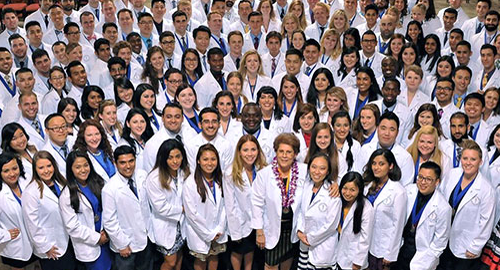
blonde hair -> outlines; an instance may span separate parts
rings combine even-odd
[[[285,24],[287,20],[293,20],[297,26],[297,29],[294,30],[303,30],[303,27],[302,29],[301,24],[298,17],[295,16],[291,13],[287,13],[284,17],[282,21],[281,28],[281,33],[284,41],[287,36],[287,34],[293,35],[293,30],[291,33],[287,33],[285,28]]]
[[[418,148],[418,143],[422,135],[432,135],[434,139],[435,145],[434,151],[433,152],[429,160],[433,161],[440,166],[441,166],[442,162],[442,157],[443,155],[441,151],[438,146],[439,142],[439,136],[436,128],[432,126],[428,125],[424,126],[422,126],[417,133],[413,142],[407,149],[407,150],[410,154],[411,155],[415,165],[420,155]]]
[[[405,78],[410,71],[411,71],[415,73],[420,76],[421,79],[423,79],[423,73],[422,68],[414,64],[413,64],[406,68],[405,68],[404,72]]]
[[[330,29],[334,29],[338,31],[345,32],[349,27],[348,19],[346,14],[345,10],[341,9],[337,9],[332,15],[330,21],[329,27]],[[334,18],[338,16],[342,16],[344,19],[345,20],[344,29],[336,29],[334,25]]]
[[[98,112],[97,110],[97,115],[100,119],[102,122],[100,115],[103,114],[105,108],[110,106],[114,106],[116,110],[117,108],[115,101],[114,101],[110,99],[106,99],[108,100],[103,100],[99,105]],[[117,118],[115,125],[113,125],[113,129],[114,127],[117,131],[118,130],[120,136],[122,136],[122,126],[120,122]]]
[[[265,76],[265,74],[263,70],[262,59],[259,54],[256,50],[248,50],[243,56],[241,60],[241,64],[239,69],[238,71],[241,75],[243,79],[247,76],[247,72],[246,61],[248,57],[252,55],[256,55],[258,59],[259,63],[259,67],[257,71],[257,74],[261,76]],[[259,90],[257,89],[256,89],[257,91]]]
[[[343,110],[347,112],[349,112],[349,107],[346,93],[345,92],[342,87],[332,87],[326,91],[325,101],[325,105],[321,108],[320,113],[321,114],[328,112],[328,109],[326,105],[326,99],[330,96],[336,97],[337,98],[342,101],[342,105],[339,110]]]
[[[305,29],[308,25],[307,24],[305,13],[306,11],[303,2],[300,0],[293,0],[290,4],[287,13],[291,14],[293,7],[295,7],[297,5],[301,6],[302,10],[302,14],[298,18],[299,25],[301,30]]]
[[[482,153],[482,151],[480,147],[474,140],[466,139],[464,139],[461,145],[462,149],[462,153],[466,150],[473,150],[477,152],[481,160],[483,158]]]
[[[387,9],[386,14],[389,15],[396,17],[396,18],[395,22],[397,27],[395,28],[401,28],[402,26],[400,19],[401,17],[401,12],[394,6],[392,6]]]
[[[342,51],[342,47],[340,41],[340,34],[336,29],[330,28],[325,31],[325,32],[322,37],[320,42],[321,46],[321,51],[320,49],[321,54],[325,54],[325,52],[324,43],[327,37],[332,36],[336,36],[337,40],[334,48],[333,51],[329,57],[336,59],[341,55]]]
[[[313,9],[313,13],[314,11],[314,10],[318,8],[321,8],[325,9],[326,13],[329,14],[330,12],[330,6],[325,3],[321,2],[318,2]]]
[[[254,163],[255,169],[257,171],[263,168],[267,165],[265,157],[258,141],[253,135],[246,134],[241,137],[238,142],[235,149],[234,159],[232,167],[232,174],[231,176],[234,183],[238,188],[243,189],[244,183],[242,177],[243,169],[244,171],[243,165],[243,161],[241,157],[240,153],[239,153],[244,143],[248,142],[252,142],[256,144],[258,150],[258,154],[256,159]]]

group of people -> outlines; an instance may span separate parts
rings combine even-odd
[[[499,12],[493,9],[491,0],[477,0],[474,18],[469,18],[461,8],[462,0],[449,0],[450,6],[436,12],[433,0],[275,0],[152,0],[149,8],[143,0],[92,0],[78,9],[75,0],[40,0],[40,9],[26,17],[21,28],[16,11],[6,7],[0,12],[4,30],[0,34],[0,254],[3,264],[15,269],[78,269],[196,269],[334,270],[339,269],[500,269],[500,70]]]

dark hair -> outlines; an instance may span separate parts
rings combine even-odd
[[[358,195],[356,199],[357,204],[356,208],[354,212],[353,223],[353,230],[354,234],[358,234],[361,230],[362,220],[362,216],[364,208],[365,198],[363,194],[364,188],[364,182],[363,178],[360,173],[356,172],[347,172],[342,178],[340,182],[339,188],[340,192],[346,184],[350,182],[354,182],[357,187],[359,191]],[[343,196],[340,196],[342,203],[343,207],[347,205],[347,201],[345,200]]]
[[[22,131],[28,142],[29,142],[29,136],[25,130],[19,123],[15,122],[11,122],[6,125],[2,128],[2,132],[1,136],[2,140],[1,147],[3,151],[4,152],[8,152],[13,153],[17,155],[16,151],[10,146],[10,144],[13,138],[15,133],[18,129]]]
[[[330,161],[330,157],[326,154],[321,152],[317,152],[310,158],[307,164],[308,173],[309,171],[313,161],[317,158],[322,158],[326,160],[328,165],[328,172],[323,181],[325,181],[329,183],[336,182],[336,177],[332,175],[332,173],[333,167],[331,162]]]
[[[299,57],[302,61],[304,58],[303,53],[299,50],[295,48],[292,47],[286,51],[285,57],[289,56],[290,55],[295,55],[299,56]]]
[[[66,164],[67,186],[65,186],[69,189],[70,197],[70,203],[72,208],[74,209],[75,213],[80,213],[80,198],[79,193],[85,196],[79,187],[76,177],[73,172],[72,167],[77,158],[84,158],[87,162],[90,168],[90,172],[86,180],[86,182],[92,192],[97,198],[99,202],[100,209],[94,209],[97,210],[102,211],[101,191],[104,185],[104,180],[100,175],[96,173],[91,161],[86,152],[80,151],[71,151],[66,160]]]
[[[441,77],[437,79],[436,84],[436,85],[440,82],[447,82],[451,83],[452,92],[454,90],[455,86],[455,84],[453,80],[449,77]]]
[[[140,12],[139,14],[138,12],[137,19],[138,22],[141,21],[142,18],[148,17],[152,19],[153,19],[153,17],[150,13],[146,12]]]
[[[366,14],[368,10],[375,10],[377,14],[379,14],[379,10],[377,5],[373,3],[370,4],[365,7],[365,9],[364,13]],[[405,12],[405,14],[401,14],[403,15],[401,16],[406,15],[407,9],[406,11],[407,5],[407,1],[403,1],[405,2],[405,8],[404,8],[402,13]],[[370,31],[372,30],[367,30]]]
[[[11,35],[10,35],[8,39],[9,44],[11,45],[13,44],[11,44],[13,40],[20,38],[25,42],[26,42],[25,38],[19,34],[15,33]]]
[[[434,18],[436,18],[436,14],[434,0],[428,0],[429,5],[427,9],[426,8],[425,20],[428,21]]]
[[[207,59],[209,60],[215,55],[221,55],[223,58],[224,54],[223,52],[220,48],[216,47],[212,47],[214,48],[209,49],[207,53]]]
[[[80,110],[76,101],[72,98],[65,97],[67,98],[62,98],[59,102],[57,108],[57,113],[62,114],[62,113],[66,108],[69,105],[74,106],[76,111],[77,115],[74,122],[72,123],[73,127],[80,126],[82,122],[80,116]]]
[[[455,68],[455,64],[454,60],[451,56],[447,55],[444,55],[439,58],[436,65],[436,71],[435,76],[437,79],[441,78],[441,76],[438,72],[438,70],[437,66],[442,62],[448,62],[451,66],[451,68],[452,72]],[[451,76],[451,73],[450,74]]]
[[[160,91],[159,88],[162,87],[161,83],[164,78],[163,73],[161,77],[158,77],[157,72],[154,68],[151,62],[151,57],[152,59],[154,53],[159,53],[163,59],[164,57],[163,50],[158,46],[154,46],[149,49],[148,49],[143,71],[141,77],[144,81],[144,79],[149,79],[149,81],[154,91],[155,95],[158,95]]]
[[[208,113],[212,113],[216,114],[218,122],[219,120],[220,122],[220,116],[219,112],[216,108],[210,107],[204,107],[199,113],[200,124],[203,120],[203,116]]]
[[[18,166],[20,172],[19,177],[25,178],[25,173],[24,168],[22,164],[22,162],[14,153],[8,152],[2,152],[4,153],[0,154],[0,171],[4,170],[3,169],[3,166],[8,163],[15,159]],[[4,182],[4,179],[0,177],[1,181]],[[0,190],[2,189],[2,185],[0,183]]]
[[[135,144],[135,140],[136,139],[131,136],[131,130],[129,126],[127,124],[131,119],[133,117],[136,115],[140,115],[144,118],[146,125],[145,131],[141,134],[141,139],[145,142],[147,142],[154,134],[153,130],[150,124],[148,124],[149,120],[148,116],[147,115],[143,110],[137,108],[133,108],[128,111],[122,132],[122,136],[121,138],[128,142],[128,144],[132,146],[137,153],[139,149],[137,149]]]
[[[490,92],[496,92],[499,96],[500,98],[500,89],[495,87],[489,87],[491,88],[487,88],[484,93],[484,98]],[[493,108],[491,116],[495,116],[500,114],[500,102],[497,102],[497,104],[495,108]]]
[[[461,111],[456,111],[458,112],[453,113],[450,118],[450,123],[453,119],[457,118],[461,118],[465,120],[464,123],[465,121],[465,126],[468,126],[469,124],[469,118],[465,113]]]
[[[450,13],[454,15],[456,20],[458,16],[458,11],[456,9],[449,7],[445,9],[443,14],[446,13]]]
[[[353,143],[353,138],[351,133],[349,130],[346,140],[348,147],[347,153],[345,158],[348,166],[348,170],[347,171],[351,170],[354,163],[354,158],[351,150]],[[352,121],[350,117],[348,112],[343,110],[341,110],[337,112],[332,116],[331,125],[333,128],[335,125],[336,120],[340,118],[344,118],[348,119],[348,121],[351,128],[352,126]]]
[[[109,71],[113,65],[118,64],[122,66],[123,69],[127,68],[126,62],[122,58],[115,56],[113,56],[108,60],[107,67]]]
[[[36,163],[41,159],[45,159],[49,160],[54,169],[53,176],[52,174],[51,180],[58,183],[63,186],[64,186],[68,183],[64,177],[60,172],[58,168],[58,164],[55,160],[53,156],[47,151],[41,150],[43,151],[38,151],[33,157],[32,165],[33,177],[31,181],[31,182],[35,182],[38,186],[40,193],[40,198],[43,198],[43,190],[44,186],[40,177],[36,169]]]
[[[115,100],[116,106],[119,107],[124,101],[119,97],[118,92],[118,87],[122,88],[123,89],[132,89],[132,91],[134,91],[134,87],[131,81],[125,77],[121,78],[118,78],[114,80],[113,85]]]
[[[153,92],[154,95],[154,89],[150,84],[144,83],[142,83],[137,86],[132,99],[134,109],[135,108],[137,108],[145,111],[145,108],[141,105],[140,100],[144,92],[149,90]],[[156,95],[153,96],[155,96],[155,101],[151,110],[155,113],[159,114],[159,113],[156,108]]]
[[[116,23],[112,22],[105,22],[102,27],[102,33],[106,32],[107,28],[111,28],[110,27],[117,29],[115,30],[118,30],[118,25],[117,27]]]
[[[193,87],[189,84],[185,83],[181,83],[177,88],[174,97],[174,102],[180,104],[178,100],[180,93],[186,89],[191,89],[194,95],[195,99],[193,106],[194,111],[195,110],[198,110],[198,102],[197,94]]]
[[[423,66],[424,56],[423,58],[424,52],[427,57],[427,62],[429,57],[432,57],[431,62],[427,71],[430,72],[433,70],[436,65],[437,62],[441,55],[441,43],[438,36],[434,34],[428,34],[424,39],[424,46],[425,48],[425,43],[430,39],[434,40],[436,44],[436,48],[435,52],[431,55],[428,55],[423,50],[422,56],[420,61],[420,65]]]
[[[167,30],[165,31],[163,31],[159,36],[159,41],[161,42],[164,38],[169,37],[175,38],[173,37],[175,37],[173,33],[171,31]],[[155,0],[158,1],[164,1],[162,0]]]
[[[73,147],[73,150],[88,151],[87,144],[85,140],[85,130],[90,126],[96,127],[101,135],[101,140],[97,148],[104,152],[104,157],[112,161],[113,154],[111,146],[107,138],[106,132],[99,122],[98,120],[93,119],[89,119],[82,123],[78,132],[76,140]]]
[[[465,40],[462,40],[457,43],[457,47],[460,46],[466,46],[470,52],[472,48],[470,42],[469,42]]]
[[[131,147],[127,145],[121,145],[116,148],[113,153],[115,163],[116,162],[117,162],[120,156],[125,155],[132,154],[136,159],[136,154],[135,150]]]
[[[88,98],[91,93],[94,92],[98,93],[101,97],[102,100],[105,100],[105,96],[103,91],[99,86],[95,85],[84,86],[83,93],[81,98],[82,100],[81,113],[82,117],[84,120],[94,118],[95,115],[97,111],[97,109],[93,109],[89,106],[88,102]]]
[[[175,18],[178,17],[184,16],[187,20],[187,14],[184,12],[180,10],[176,10],[172,15],[172,21],[175,22]]]
[[[347,68],[343,60],[344,56],[349,54],[354,53],[356,54],[358,60],[355,65],[354,68],[355,72],[360,66],[360,60],[359,49],[355,47],[347,47],[343,49],[341,56],[340,62],[340,66],[338,70],[337,71],[337,76],[341,76],[342,75],[343,77],[347,76]]]
[[[106,45],[110,46],[110,44],[109,40],[108,40],[104,38],[100,38],[96,40],[93,47],[96,52],[97,52],[102,45]]]
[[[73,67],[80,66],[84,68],[85,69],[84,65],[79,61],[76,60],[71,62],[66,66],[66,70],[67,76],[71,78],[72,74],[71,75],[71,70]]]
[[[63,33],[67,35],[69,33],[70,27],[76,27],[80,32],[80,28],[79,25],[75,22],[69,21],[71,22],[69,22],[65,24],[63,29]]]
[[[391,151],[392,150],[386,149],[381,148],[374,151],[371,155],[367,163],[364,168],[364,172],[363,176],[366,184],[367,183],[373,182],[370,188],[370,192],[374,192],[380,179],[375,176],[372,169],[372,164],[375,158],[379,156],[383,156],[387,161],[389,165],[393,165],[393,169],[389,171],[388,176],[390,180],[395,181],[399,181],[401,178],[401,172],[400,168],[397,163],[397,161],[394,155]]]
[[[50,57],[47,51],[43,49],[35,49],[32,54],[31,59],[33,63],[34,64],[36,60],[44,56],[47,56],[50,60]],[[59,67],[58,65],[57,67]]]
[[[222,198],[223,196],[222,176],[223,176],[221,168],[220,159],[217,149],[212,144],[208,143],[201,146],[198,151],[196,158],[196,166],[194,174],[194,179],[197,187],[197,191],[201,198],[202,203],[205,203],[207,195],[207,190],[204,183],[204,178],[202,170],[200,164],[197,162],[200,160],[201,156],[204,152],[211,151],[216,155],[217,159],[217,165],[213,173],[213,182],[219,185],[222,192]]]
[[[160,147],[156,156],[156,160],[154,165],[153,170],[158,169],[159,180],[163,188],[170,190],[170,182],[173,178],[170,172],[170,168],[168,166],[167,161],[172,150],[177,149],[181,152],[182,157],[182,161],[179,169],[183,171],[185,177],[189,176],[190,172],[186,152],[183,143],[175,139],[168,139],[163,142]]]
[[[413,20],[408,23],[406,31],[405,38],[407,41],[412,42],[415,44],[417,49],[416,54],[417,59],[419,59],[425,53],[425,49],[424,48],[425,44],[422,25],[420,22]],[[417,41],[412,40],[410,36],[409,35],[409,29],[411,25],[416,25],[420,32],[417,37]]]
[[[370,78],[371,83],[368,92],[368,100],[369,102],[378,100],[379,94],[380,96],[382,95],[380,87],[376,78],[374,72],[371,67],[365,66],[361,66],[356,70],[356,75],[360,74],[358,73],[363,73],[367,74]]]
[[[500,124],[497,124],[491,132],[489,136],[488,142],[487,144],[487,148],[489,152],[491,150],[491,146],[495,146],[494,140],[495,136],[495,135],[500,128]],[[495,152],[499,151],[498,148]]]
[[[497,53],[497,50],[495,46],[491,44],[483,44],[480,49],[480,51],[486,50],[488,49],[492,50],[494,56],[495,55],[496,57]]]
[[[400,128],[400,121],[398,116],[393,112],[388,111],[390,112],[386,112],[381,115],[379,123],[381,123],[383,120],[387,120],[396,122],[398,130],[399,132]]]
[[[316,70],[311,78],[310,83],[306,97],[306,102],[307,102],[316,106],[317,108],[320,102],[318,98],[318,91],[314,83],[315,79],[321,74],[325,75],[329,83],[328,87],[325,91],[325,93],[327,89],[335,86],[333,76],[329,68],[323,67],[317,69]]]
[[[416,44],[412,42],[407,42],[403,44],[403,45],[398,56],[398,67],[397,74],[400,74],[403,70],[405,65],[402,57],[405,50],[411,48],[415,53],[415,59],[413,63],[412,64],[420,66],[419,55],[419,51]]]
[[[297,110],[293,123],[293,128],[292,126],[293,131],[298,132],[300,128],[300,124],[299,121],[300,117],[309,113],[312,112],[315,119],[315,125],[320,122],[319,121],[319,115],[315,106],[311,104],[307,103],[303,104],[297,108]]]
[[[237,118],[239,114],[237,110],[237,108],[233,95],[228,91],[222,91],[218,92],[212,102],[212,106],[213,108],[217,108],[217,104],[220,98],[225,97],[229,97],[231,101],[233,107],[230,114],[232,118]]]
[[[187,72],[185,66],[185,62],[186,56],[189,52],[190,53],[194,54],[197,59],[198,64],[194,71],[195,75],[197,75],[199,79],[200,78],[204,75],[203,74],[202,66],[199,54],[196,49],[191,48],[187,48],[183,53],[181,60],[181,71],[187,75]]]
[[[279,32],[275,31],[270,31],[266,36],[266,43],[270,41],[269,40],[272,38],[276,38],[279,39],[279,40],[281,44],[283,37],[282,39],[282,35]]]
[[[441,179],[441,175],[442,171],[440,166],[436,163],[432,161],[427,161],[423,163],[422,163],[419,169],[419,171],[422,169],[428,169],[433,170],[438,179]]]
[[[304,48],[309,46],[313,46],[317,48],[318,51],[322,50],[321,49],[321,47],[319,43],[314,39],[310,39],[312,38],[308,39],[307,39],[304,44]]]
[[[334,133],[331,126],[327,123],[317,123],[313,129],[311,134],[311,138],[310,143],[304,162],[310,164],[312,157],[316,156],[319,153],[323,153],[328,157],[327,159],[330,167],[329,170],[329,177],[336,183],[339,173],[338,164],[341,156],[336,146],[334,139]],[[325,152],[317,145],[316,140],[318,133],[322,130],[328,130],[330,134],[331,138],[330,139],[330,143]]]
[[[431,113],[433,117],[433,121],[432,126],[436,129],[439,136],[443,136],[443,133],[438,113],[435,105],[431,103],[425,103],[420,106],[415,115],[414,119],[414,123],[408,135],[408,139],[411,139],[416,132],[421,128],[420,124],[418,123],[418,119],[421,113],[425,112],[429,112]]]
[[[37,26],[41,28],[41,26],[39,22],[37,21],[31,21],[27,22],[24,26],[24,28],[26,31],[30,30],[28,29],[34,26]]]
[[[355,42],[354,45],[354,46],[358,51],[361,50],[361,40],[360,36],[359,31],[357,28],[349,27],[343,34],[343,41],[345,45],[345,39],[346,35],[349,35],[353,37]]]
[[[485,106],[485,100],[484,95],[477,92],[474,92],[467,95],[466,96],[463,103],[464,105],[466,104],[468,100],[472,99],[476,99],[480,101],[482,105],[482,108],[486,107]]]
[[[45,118],[44,122],[44,126],[47,128],[50,121],[51,120],[56,117],[62,117],[65,121],[66,123],[66,121],[63,115],[59,113],[53,113],[49,115]]]
[[[194,40],[195,38],[196,40],[197,35],[202,32],[203,32],[207,33],[209,37],[211,36],[211,32],[209,28],[207,26],[201,25],[199,26],[193,30],[192,35]]]

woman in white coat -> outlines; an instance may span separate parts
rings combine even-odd
[[[315,107],[311,104],[305,103],[298,109],[297,113],[294,118],[292,127],[293,133],[299,140],[300,144],[300,152],[298,152],[297,160],[300,162],[304,162],[306,156],[311,142],[312,134],[314,128],[319,121],[319,116]]]
[[[86,152],[76,151],[72,151],[68,156],[66,161],[67,171],[67,185],[62,191],[59,200],[59,204],[61,215],[65,228],[69,235],[75,252],[75,256],[77,260],[83,263],[88,270],[111,270],[112,262],[111,252],[108,244],[109,239],[102,225],[102,212],[101,191],[105,181],[96,173]]]
[[[242,136],[237,143],[231,172],[226,174],[223,182],[224,192],[224,200],[228,222],[228,229],[232,241],[229,242],[229,250],[231,250],[231,262],[234,269],[242,269],[242,264],[244,270],[251,270],[252,266],[254,251],[256,247],[255,242],[255,232],[251,226],[251,209],[252,185],[259,171],[267,165],[266,160],[258,141],[254,136],[248,134]]]
[[[0,177],[2,182],[0,192],[0,243],[2,246],[0,253],[3,264],[12,267],[13,270],[23,269],[37,259],[33,254],[33,249],[29,239],[23,218],[21,204],[22,193],[27,183],[24,177],[24,170],[20,159],[10,153],[4,153],[0,155]]]
[[[104,100],[99,104],[98,115],[100,122],[106,133],[107,138],[113,150],[117,147],[122,134],[122,127],[121,123],[117,119],[117,108],[115,102],[112,100]]]
[[[271,86],[272,84],[270,78],[265,75],[263,69],[262,63],[262,59],[258,53],[258,52],[254,50],[250,50],[245,53],[242,58],[241,63],[239,70],[241,74],[243,79],[242,94],[247,97],[249,101],[257,102],[257,93],[261,87],[266,86]]]
[[[346,172],[351,171],[354,164],[354,160],[358,155],[360,153],[361,147],[360,143],[352,137],[351,130],[352,124],[351,119],[347,111],[342,110],[334,114],[332,119],[331,124],[333,128],[333,135],[335,144],[342,157],[346,162],[347,168]]]
[[[304,102],[304,95],[303,93],[304,89],[302,89],[298,80],[294,75],[287,74],[283,76],[279,85],[280,87],[278,96],[277,101],[279,109],[290,119],[294,119],[298,109]]]
[[[38,151],[33,158],[33,179],[23,192],[21,201],[22,205],[23,216],[30,241],[34,248],[34,254],[40,258],[40,263],[42,270],[66,270],[75,268],[75,259],[73,249],[69,242],[69,237],[65,229],[59,206],[59,197],[63,188],[67,182],[58,170],[57,164],[51,154],[46,151]]]
[[[332,166],[330,159],[326,154],[318,153],[312,157],[308,165],[308,176],[302,188],[302,196],[299,202],[297,210],[297,217],[294,221],[294,227],[297,231],[292,236],[294,240],[300,240],[300,253],[298,265],[298,269],[304,270],[306,269],[331,268],[335,266],[336,262],[334,254],[337,252],[338,244],[338,234],[337,229],[341,215],[341,198],[328,196],[331,183],[337,179],[331,176]]]
[[[196,159],[197,163],[194,175],[189,176],[186,180],[182,197],[186,220],[186,238],[190,254],[195,257],[194,270],[216,270],[218,265],[218,254],[224,252],[226,248],[227,237],[226,232],[227,222],[222,190],[222,179],[223,177],[218,152],[212,144],[205,144],[200,147]]]
[[[279,106],[279,97],[275,89],[269,86],[266,86],[261,88],[258,92],[257,96],[257,100],[261,110],[262,114],[262,124],[264,128],[268,130],[272,133],[278,135],[282,133],[289,132],[292,130],[292,122],[290,118],[283,113]]]
[[[500,179],[497,178],[500,174],[500,159],[498,158],[500,155],[500,125],[498,125],[491,131],[487,146],[488,152],[488,157],[491,159],[483,162],[488,162],[489,166],[489,171],[490,173],[489,178],[493,187],[495,188],[500,185]],[[496,210],[498,214],[500,210],[498,206]],[[497,222],[499,216],[497,213],[497,218],[495,219]]]
[[[37,151],[37,147],[29,142],[29,136],[21,125],[17,123],[13,122],[6,125],[2,128],[2,137],[1,149],[5,154],[5,152],[13,154],[21,160],[25,173],[25,179],[31,181],[33,173],[33,168],[32,164],[33,156]]]
[[[226,136],[226,134],[231,134],[237,132],[241,130],[242,126],[241,122],[238,121],[238,117],[239,113],[233,95],[228,91],[222,91],[217,93],[212,103],[212,107],[216,108],[219,112],[220,116],[220,126],[218,132],[218,134],[222,136]],[[239,80],[233,76],[234,80]]]
[[[360,68],[360,58],[358,49],[354,47],[348,47],[343,50],[340,61],[340,68],[336,71],[333,72],[334,77],[335,85],[344,89],[356,86],[356,71],[359,66]]]
[[[339,230],[339,241],[337,251],[335,254],[337,263],[340,269],[350,269],[354,270],[365,269],[368,267],[368,254],[372,237],[373,224],[374,220],[374,211],[372,206],[368,200],[363,196],[364,182],[362,176],[356,172],[348,172],[342,179],[339,188],[341,193],[342,209]]]
[[[372,240],[370,245],[369,260],[369,269],[378,270],[389,269],[392,262],[396,262],[401,242],[403,229],[405,224],[407,196],[404,188],[399,182],[401,175],[401,171],[392,152],[387,149],[377,149],[370,157],[363,176],[365,183],[371,183],[365,189],[364,193],[374,208],[374,220]]]
[[[299,163],[296,158],[299,151],[300,143],[298,139],[292,134],[288,133],[278,135],[274,142],[274,150],[277,156],[273,159],[272,164],[259,171],[256,179],[252,186],[252,228],[256,229],[256,239],[257,247],[261,249],[265,249],[265,267],[269,270],[288,270],[291,268],[293,259],[298,256],[298,244],[292,244],[291,240],[291,236],[293,232],[293,223],[294,213],[297,213],[297,207],[301,197],[300,191],[306,177],[307,171],[307,167],[304,163]]]
[[[152,215],[151,219],[154,238],[158,251],[163,255],[164,259],[161,270],[180,270],[182,259],[182,254],[181,250],[185,241],[181,233],[183,222],[184,224],[184,208],[182,204],[182,197],[184,181],[190,174],[186,153],[183,144],[175,139],[170,139],[163,142],[159,149],[157,158],[153,169],[146,179],[146,190],[151,207]]]

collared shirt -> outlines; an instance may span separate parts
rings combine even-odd
[[[250,32],[249,31],[252,41],[253,42],[257,36],[258,39],[260,43],[260,40],[262,36],[262,32],[259,32],[258,36],[253,35],[253,34],[254,33]]]
[[[147,45],[148,44],[147,41],[149,40],[151,43],[151,48],[153,45],[152,35],[149,36],[151,37],[145,37],[141,35],[141,38],[144,43],[145,44]]]
[[[459,96],[458,94],[454,94],[453,97],[453,104],[455,104],[455,106],[458,102],[458,98],[461,97],[461,103],[463,104],[461,104],[463,107],[464,100],[466,96],[466,93],[463,93],[465,94]]]
[[[382,113],[381,111],[382,115],[386,110],[392,111],[390,112],[394,111],[395,108],[397,104],[397,102],[395,102],[392,106],[388,107],[386,106],[384,102],[382,102]]]
[[[224,89],[223,83],[224,75],[222,72],[214,72],[214,71],[210,69],[210,71],[220,86],[222,90],[223,89]]]

